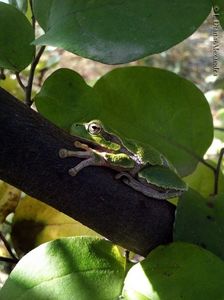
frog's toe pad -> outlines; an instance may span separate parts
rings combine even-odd
[[[68,172],[69,174],[69,175],[74,177],[74,175],[75,177],[77,173],[78,173],[76,169],[75,168],[71,168],[71,170],[70,168]]]
[[[68,150],[66,149],[60,149],[59,152],[59,157],[62,158],[66,158],[68,155]]]

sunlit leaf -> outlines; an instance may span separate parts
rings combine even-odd
[[[201,163],[199,163],[195,171],[190,175],[184,178],[184,180],[189,186],[190,187],[195,190],[204,197],[206,198],[213,194],[214,192],[214,186],[215,182],[214,171],[205,165]],[[220,172],[219,178],[218,191],[219,193],[223,192],[224,194],[224,175]],[[207,162],[212,166],[216,166],[213,162],[208,160]]]
[[[18,99],[22,100],[24,97],[24,93],[20,86],[19,85],[17,79],[16,79],[14,74],[7,74],[5,79],[0,79],[0,87],[6,90],[13,95]]]
[[[224,299],[223,281],[224,273],[224,262],[211,253],[195,245],[183,243],[173,243],[167,246],[161,246],[152,251],[147,258],[130,269],[125,280],[123,295],[125,300],[186,300],[195,299],[199,300]]]
[[[58,299],[69,300],[73,299],[82,300],[104,300],[106,299],[111,300],[118,299],[121,291],[125,273],[125,260],[120,254],[118,248],[108,241],[102,240],[95,238],[75,237],[77,238],[65,238],[46,243],[33,250],[23,257],[14,269],[3,287],[0,291],[0,299],[9,300],[16,299],[31,300],[47,300],[45,299],[54,300]]]

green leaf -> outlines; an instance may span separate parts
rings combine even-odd
[[[24,254],[43,243],[63,237],[72,236],[91,236],[100,237],[100,235],[77,221],[52,207],[36,199],[29,196],[25,196],[19,202],[14,213],[12,226],[11,227],[11,239],[17,254]],[[1,207],[1,200],[0,198],[0,209]],[[0,190],[0,197],[1,195],[1,188]],[[7,189],[9,193],[11,190]],[[6,194],[4,198],[6,198]]]
[[[153,146],[173,163],[181,175],[186,175],[193,171],[198,161],[194,156],[202,157],[211,143],[213,136],[213,127],[210,109],[206,99],[200,90],[190,82],[168,71],[154,68],[142,67],[127,67],[113,70],[99,80],[92,89],[83,83],[79,75],[69,70],[58,70],[46,80],[40,92],[35,98],[38,110],[46,117],[58,125],[69,130],[72,124],[76,122],[88,122],[94,119],[100,119],[104,125],[112,131],[118,133],[122,140],[126,138]]]
[[[104,299],[112,300],[117,299],[121,292],[125,268],[125,260],[120,254],[118,248],[108,241],[102,240],[95,238],[78,237],[74,238],[65,238],[46,243],[33,250],[23,257],[14,269],[0,292],[0,299],[9,300],[16,299],[31,300],[54,300],[58,299],[69,300],[73,299],[82,300],[106,300]]]
[[[39,94],[35,98],[35,103],[39,112],[54,123],[60,127],[69,130],[72,125],[76,119],[76,115],[80,115],[81,112],[85,117],[86,110],[88,113],[88,107],[84,108],[83,111],[79,111],[79,102],[84,93],[88,93],[91,89],[85,82],[81,76],[77,73],[71,70],[67,69],[60,69],[51,74],[44,83]]]
[[[223,0],[212,0],[213,6],[213,10],[215,15],[219,21],[222,28],[224,29],[224,4]]]
[[[110,128],[118,132],[122,139],[127,138],[147,144],[149,144],[165,155],[173,164],[181,175],[191,173],[197,163],[196,156],[202,157],[212,141],[213,137],[213,129],[212,118],[209,106],[206,99],[201,91],[192,83],[171,72],[162,69],[143,67],[128,67],[114,70],[102,77],[95,85],[93,89],[95,95],[94,100],[96,109],[95,118],[98,118]],[[92,106],[91,112],[95,110]]]
[[[196,244],[214,253],[218,256],[224,259],[224,234],[223,236],[224,228],[224,193],[214,197],[207,199],[204,198],[197,193],[192,190],[182,195],[177,207],[176,218],[174,228],[174,241],[183,241]]]
[[[191,300],[199,300],[224,299],[223,279],[224,277],[224,262],[211,253],[194,245],[183,243],[173,243],[167,246],[161,246],[152,251],[147,258],[130,269],[125,280],[124,291],[123,289],[124,300]]]
[[[184,178],[184,180],[188,185],[190,187],[206,198],[213,194],[214,192],[214,174],[213,170],[201,163],[200,162],[197,166],[196,170],[190,175]],[[219,182],[218,186],[219,188],[219,193],[224,193],[224,176],[220,171],[219,178]],[[214,162],[207,160],[209,161],[207,161],[210,165],[215,166]]]
[[[0,67],[8,69],[14,71],[20,71],[30,64],[33,58],[34,54],[34,46],[30,45],[34,38],[34,33],[31,25],[23,13],[16,9],[14,6],[0,2],[0,28],[4,28],[4,30],[0,30]]]
[[[68,0],[64,1],[60,0],[55,0],[42,1],[34,0],[34,13],[37,20],[47,33],[35,41],[35,44],[45,44],[59,47],[81,56],[89,58],[105,63],[111,64],[126,63],[146,56],[152,54],[164,51],[182,41],[193,33],[207,17],[211,9],[211,5],[210,0],[195,0],[182,1],[176,0],[170,1],[164,0],[160,0],[159,5],[157,0],[109,0],[79,1]]]
[[[9,0],[9,2],[10,4],[15,6],[16,8],[20,10],[24,13],[26,13],[28,8],[28,4],[27,0]]]

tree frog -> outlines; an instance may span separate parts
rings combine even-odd
[[[185,183],[184,183],[175,170],[164,156],[152,147],[148,145],[145,145],[129,140],[122,141],[118,134],[107,131],[101,121],[97,120],[93,120],[87,123],[74,123],[71,128],[70,132],[72,135],[80,137],[85,142],[93,142],[94,147],[93,148],[84,143],[77,141],[74,142],[75,147],[80,149],[80,151],[73,151],[66,149],[60,149],[59,154],[60,158],[75,157],[86,158],[74,167],[68,170],[71,176],[75,176],[79,171],[88,166],[102,166],[111,168],[119,172],[115,178],[117,179],[122,178],[124,183],[147,196],[158,199],[167,199],[179,196],[188,189]]]

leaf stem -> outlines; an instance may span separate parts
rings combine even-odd
[[[16,74],[18,82],[25,92],[25,101],[24,101],[26,105],[31,106],[33,102],[31,99],[33,82],[34,78],[34,75],[36,67],[39,61],[41,56],[43,53],[45,49],[45,46],[41,46],[41,47],[36,55],[36,47],[35,50],[34,58],[32,62],[30,71],[28,79],[27,86],[25,86],[22,82],[20,77],[18,73]],[[33,4],[32,0],[29,0],[29,2],[32,14],[31,18],[32,20],[32,26],[35,34],[35,28],[36,22],[35,17],[33,11]]]
[[[0,80],[5,80],[6,78],[5,74],[4,73],[4,68],[0,68]]]
[[[218,190],[219,178],[221,165],[224,154],[224,148],[222,148],[220,152],[219,159],[217,165],[215,174],[214,187],[214,195],[217,195],[218,194]]]
[[[26,89],[26,87],[22,81],[20,76],[19,72],[15,72],[15,73],[17,80],[17,81],[22,89],[25,91]]]
[[[4,236],[0,230],[0,237],[5,246],[5,247],[10,255],[11,255],[12,258],[10,259],[13,259],[17,261],[18,261],[18,259],[13,252],[9,243]]]
[[[40,58],[44,51],[46,46],[41,46],[41,47],[38,52],[31,65],[30,74],[29,73],[28,83],[26,87],[26,91],[25,104],[29,106],[31,106],[33,102],[31,99],[32,88],[34,76],[35,70],[38,63],[40,59]]]
[[[212,165],[207,162],[207,161],[202,158],[198,159],[200,158],[197,159],[203,164],[209,168],[215,173],[216,172],[216,168]]]
[[[15,264],[19,262],[19,259],[15,258],[6,257],[0,256],[0,261],[3,261],[8,263]]]
[[[29,2],[31,10],[32,15],[31,18],[32,22],[32,26],[35,32],[35,24],[36,22],[33,11],[33,4],[32,0],[29,0]]]

